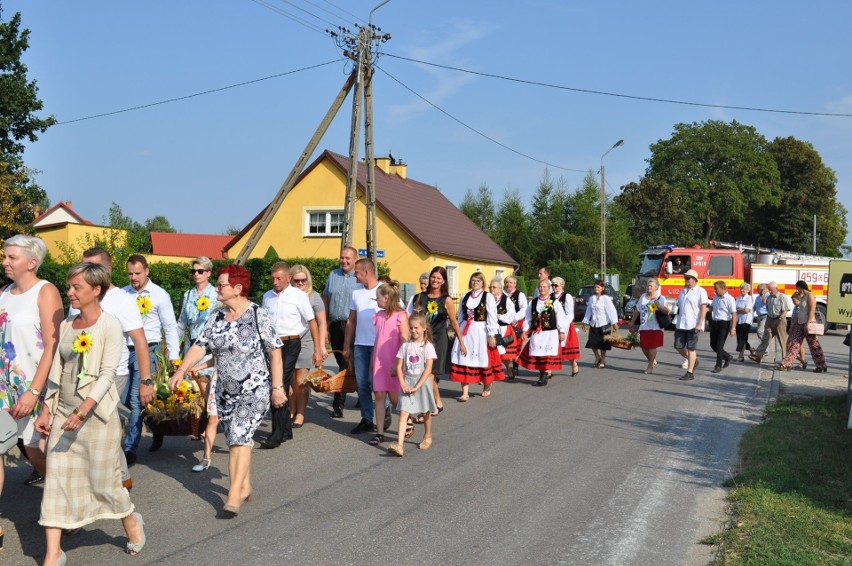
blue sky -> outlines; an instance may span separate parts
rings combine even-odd
[[[392,152],[408,163],[409,177],[437,186],[457,205],[467,191],[485,183],[499,202],[506,189],[517,189],[528,203],[546,165],[517,155],[459,125],[392,80],[386,72],[453,116],[497,141],[538,160],[572,170],[550,169],[576,189],[587,170],[599,170],[601,155],[621,138],[626,144],[606,155],[607,182],[611,192],[643,175],[651,144],[669,137],[676,123],[719,119],[752,125],[768,139],[786,135],[811,142],[837,175],[840,200],[852,211],[852,117],[793,115],[667,104],[538,87],[416,64],[391,55],[523,79],[611,93],[721,105],[852,114],[852,37],[848,33],[852,4],[844,2],[702,3],[577,2],[542,0],[515,2],[393,0],[375,13],[374,23],[394,37],[384,45],[374,85],[376,155]],[[113,200],[136,221],[163,214],[182,232],[222,233],[229,226],[242,227],[272,199],[345,79],[349,66],[339,62],[236,88],[130,112],[54,126],[24,154],[28,165],[43,171],[38,179],[52,201],[69,200],[83,217],[100,223]],[[340,59],[340,50],[321,29],[363,21],[379,0],[103,1],[67,2],[3,1],[4,20],[19,10],[32,35],[25,59],[49,114],[66,121],[188,95]],[[351,104],[350,97],[319,147],[347,154]]]

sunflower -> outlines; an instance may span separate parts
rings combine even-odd
[[[152,305],[151,301],[149,297],[145,295],[139,295],[136,302],[140,312],[143,316],[150,312]]]
[[[72,348],[73,352],[80,354],[84,354],[90,350],[93,344],[92,336],[85,332],[82,332],[76,339],[74,343]]]
[[[658,307],[657,303],[650,303],[648,306],[649,310],[651,313],[655,313],[658,309]]]
[[[429,315],[433,316],[437,313],[438,309],[438,305],[436,301],[430,300],[428,303],[426,310]]]
[[[196,307],[200,312],[204,312],[209,308],[210,304],[210,300],[206,297],[199,297],[196,302]]]

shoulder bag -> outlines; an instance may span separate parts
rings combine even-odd
[[[4,410],[0,410],[0,455],[4,455],[8,453],[11,448],[17,444],[18,434],[18,427],[16,422],[9,412]]]
[[[672,318],[670,314],[665,314],[661,312],[659,308],[654,312],[656,321],[661,330],[666,330],[673,323]],[[655,302],[656,305],[656,299]]]

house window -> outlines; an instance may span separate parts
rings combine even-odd
[[[504,270],[500,269],[496,269],[495,272],[495,279],[498,279],[502,284],[504,277]]]
[[[458,288],[458,267],[454,265],[446,265],[447,277],[447,281],[449,293],[454,299],[457,299],[459,295]]]
[[[307,223],[305,235],[310,236],[323,236],[340,235],[343,233],[344,215],[343,211],[332,211],[326,210],[320,211],[312,210],[307,212]]]

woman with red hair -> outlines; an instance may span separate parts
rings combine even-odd
[[[232,515],[238,514],[243,501],[248,500],[252,492],[250,477],[251,453],[254,433],[270,406],[283,407],[288,399],[283,384],[283,366],[280,348],[283,344],[277,335],[273,319],[269,312],[249,301],[250,279],[248,271],[240,265],[230,264],[219,270],[216,284],[217,300],[224,306],[209,317],[200,335],[185,356],[181,365],[171,379],[171,386],[174,390],[184,378],[187,370],[194,367],[208,351],[214,355],[218,379],[215,392],[217,411],[222,424],[229,449],[229,472],[231,483],[223,510]]]

